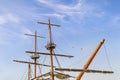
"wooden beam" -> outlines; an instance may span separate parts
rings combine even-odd
[[[76,69],[64,68],[55,68],[55,70],[63,71],[67,71],[80,72],[93,73],[109,73],[107,74],[115,73],[113,71],[109,71],[101,70],[95,70],[89,69],[85,70],[81,69]]]
[[[31,36],[35,36],[35,35],[30,34],[26,34],[24,35]],[[37,34],[36,37],[45,38],[47,37],[41,36],[37,36]]]
[[[15,62],[23,63],[28,64],[33,64],[34,66],[35,63],[34,62],[30,62],[17,60],[12,60]],[[43,66],[50,67],[50,65],[48,65],[36,63],[37,66],[38,65],[42,65]]]
[[[49,23],[42,22],[37,22],[37,23],[46,25],[50,25],[49,24]],[[60,27],[60,25],[54,24],[50,24],[52,26]]]
[[[54,56],[58,56],[71,58],[75,56],[68,55],[58,54],[51,54]],[[38,54],[47,55],[51,55],[48,53],[40,52],[36,52]],[[26,53],[34,54],[35,52],[31,51],[26,51]]]

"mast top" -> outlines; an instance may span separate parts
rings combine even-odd
[[[42,22],[38,22],[36,23],[41,24],[53,26],[60,27],[60,25],[56,24],[51,24],[50,21],[50,17],[48,20],[48,23]],[[49,23],[50,23],[50,24],[49,25]]]

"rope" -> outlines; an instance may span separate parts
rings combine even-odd
[[[38,64],[38,67],[40,75],[42,75],[42,70],[40,66]],[[37,60],[37,62],[38,62],[38,61]]]
[[[44,64],[47,58],[47,55],[46,55],[42,63]],[[43,67],[42,65],[41,68]]]
[[[105,44],[103,45],[105,50],[106,56],[107,61],[110,68],[112,71],[112,68],[109,58],[107,50]]]
[[[57,56],[55,56],[55,58],[58,64],[59,68],[61,68],[61,66],[58,60]],[[68,78],[66,79],[64,80],[71,80]],[[60,71],[63,73],[64,73],[64,71]],[[53,53],[54,54],[55,54],[54,50]],[[61,78],[61,80],[62,80],[62,79]]]
[[[57,62],[59,67],[61,68],[61,66],[58,60],[57,56],[55,56],[55,58]],[[54,54],[55,54],[54,50],[53,53]]]
[[[78,60],[69,66],[76,66],[76,64],[80,64],[81,65],[80,63],[84,63],[83,62],[86,58],[87,57],[90,55],[87,55],[82,58]]]
[[[22,79],[24,78],[26,73],[27,73],[27,68],[24,73],[20,79],[20,80],[24,80]]]
[[[25,80],[27,80],[27,75],[26,73]]]
[[[42,67],[38,66],[39,70],[39,72],[42,76],[42,69],[43,65],[42,65],[40,66]],[[42,63],[43,64],[45,63],[47,57],[46,55]],[[43,79],[43,76],[42,77]]]
[[[31,70],[31,77],[35,75],[32,74],[34,74],[32,68]]]
[[[59,51],[63,53],[67,53],[68,54],[67,52],[63,50],[58,46],[59,47],[55,50],[58,51]],[[65,66],[65,67],[69,67],[68,66],[65,62],[64,59],[61,59]],[[70,59],[70,58],[69,57],[69,59]]]

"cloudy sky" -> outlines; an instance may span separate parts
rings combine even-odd
[[[14,59],[23,60],[30,60],[29,55],[24,52],[27,50],[34,50],[33,47],[34,46],[33,41],[34,41],[32,37],[27,37],[29,36],[24,35],[25,33],[34,34],[35,31],[37,31],[39,35],[45,36],[47,38],[45,39],[38,39],[38,44],[40,45],[37,45],[38,51],[46,51],[43,45],[45,45],[48,40],[47,28],[45,25],[37,24],[38,21],[47,22],[48,22],[49,17],[51,19],[51,23],[53,23],[61,25],[61,27],[60,28],[56,27],[52,27],[53,34],[54,38],[53,40],[57,45],[55,52],[63,53],[76,56],[71,60],[69,59],[63,59],[65,58],[59,59],[64,65],[65,63],[64,67],[79,68],[81,69],[84,64],[101,39],[104,38],[106,39],[105,43],[98,53],[98,54],[91,65],[88,67],[91,69],[109,70],[113,70],[115,73],[110,75],[106,74],[107,75],[99,74],[86,74],[83,76],[83,80],[104,80],[119,80],[120,78],[120,64],[119,59],[120,55],[119,52],[120,52],[118,48],[120,48],[120,16],[119,1],[117,0],[0,0],[0,50],[1,54],[0,59],[0,79],[3,80],[16,80],[16,79],[20,80],[24,80],[23,76],[27,70],[27,65],[23,64],[24,65],[13,62]],[[47,64],[49,61],[48,59]],[[73,74],[75,73],[70,73]]]

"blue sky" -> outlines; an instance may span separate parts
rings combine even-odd
[[[33,50],[33,38],[25,36],[24,34],[27,33],[33,34],[37,29],[38,34],[42,35],[47,37],[47,27],[44,27],[44,25],[37,24],[38,20],[39,21],[47,22],[49,17],[50,18],[52,23],[56,23],[61,25],[60,29],[56,27],[52,28],[54,39],[54,41],[57,45],[56,52],[69,54],[75,56],[72,60],[66,59],[60,59],[60,61],[64,60],[62,61],[68,66],[66,67],[78,68],[82,68],[82,67],[87,59],[101,39],[105,37],[106,41],[104,45],[100,50],[98,54],[89,68],[92,69],[96,68],[97,69],[109,70],[113,70],[115,73],[111,75],[95,74],[85,74],[83,78],[83,80],[104,80],[102,79],[109,80],[119,80],[120,78],[120,66],[120,62],[118,61],[120,56],[119,52],[120,52],[118,48],[120,47],[120,13],[119,4],[120,2],[117,0],[0,0],[0,50],[1,54],[0,59],[0,79],[3,80],[16,80],[16,79],[20,80],[22,75],[23,75],[27,68],[27,65],[15,63],[12,60],[16,59],[21,60],[30,60],[29,55],[24,52],[27,50]],[[46,45],[44,44],[48,41],[48,37],[47,39],[38,39],[38,51],[46,51],[42,45]],[[111,69],[107,59],[106,58],[106,54],[108,54],[110,64],[111,64],[112,69]],[[78,64],[76,66],[72,66],[73,62],[74,63]],[[82,50],[79,49],[82,48]],[[75,73],[70,73],[73,74]]]

